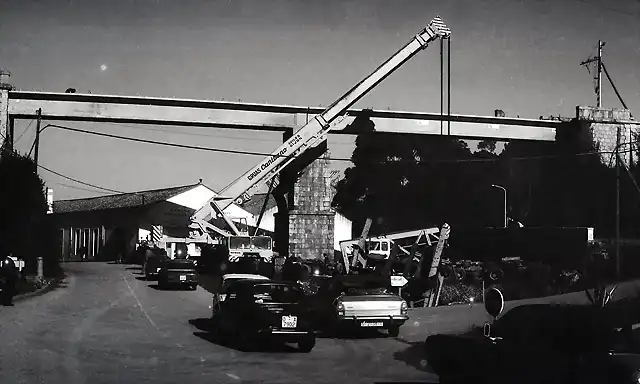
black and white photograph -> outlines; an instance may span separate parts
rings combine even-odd
[[[633,115],[640,102],[640,0],[0,0],[0,384],[197,383],[360,383],[640,384],[640,123]]]

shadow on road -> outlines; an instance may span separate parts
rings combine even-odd
[[[223,340],[217,338],[211,333],[210,322],[210,318],[198,318],[189,320],[189,324],[190,324],[199,330],[193,332],[194,336],[198,337],[211,343],[220,346],[242,352],[259,352],[282,353],[300,352],[298,349],[290,345],[273,342],[255,342],[247,348],[242,348],[231,341]]]
[[[437,374],[429,365],[425,357],[424,348],[424,342],[406,342],[409,346],[405,349],[394,353],[394,359],[402,362],[423,372],[427,372],[433,374]]]
[[[317,333],[319,338],[336,339],[352,340],[369,339],[378,339],[387,338],[391,337],[386,333],[375,329],[355,329],[353,330],[325,331],[320,331]]]
[[[170,286],[168,288],[164,288],[160,287],[160,285],[156,283],[157,284],[149,284],[148,287],[156,290],[163,291],[188,291],[190,290],[186,286],[182,287],[180,285]]]
[[[136,276],[135,279],[141,281],[147,281],[147,280],[145,276]]]
[[[142,267],[140,266],[134,266],[130,267],[126,267],[125,270],[138,270],[138,271],[142,270]]]
[[[216,275],[204,274],[200,274],[199,279],[199,285],[204,289],[210,293],[218,293],[219,288],[221,279],[221,276]]]

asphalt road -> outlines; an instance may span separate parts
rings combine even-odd
[[[292,347],[273,348],[257,352],[239,352],[232,347],[216,344],[198,327],[210,313],[211,294],[201,288],[196,291],[160,291],[155,288],[155,283],[141,280],[137,270],[129,266],[98,263],[65,264],[67,277],[60,287],[44,295],[17,302],[14,307],[0,307],[0,379],[7,383],[183,383],[200,382],[229,383],[252,382],[279,383],[316,383],[437,382],[437,376],[429,372],[421,357],[422,347],[402,335],[417,337],[420,321],[406,323],[398,339],[386,337],[343,339],[319,338],[312,353],[299,353]]]

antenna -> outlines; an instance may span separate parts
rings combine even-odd
[[[606,43],[599,40],[597,47],[597,57],[592,57],[580,63],[581,66],[585,66],[590,73],[589,65],[595,62],[597,66],[596,72],[596,76],[594,79],[596,82],[595,90],[597,99],[597,107],[600,108],[602,107],[602,66],[603,68],[602,59],[602,49]]]

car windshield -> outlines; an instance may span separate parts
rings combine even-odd
[[[195,264],[191,260],[183,259],[166,259],[163,264],[169,268],[177,268],[184,269],[195,268]]]
[[[351,287],[347,289],[345,293],[348,295],[372,295],[383,294],[387,293],[387,289],[383,287]]]
[[[262,303],[298,303],[301,299],[303,294],[301,290],[293,285],[283,284],[258,284],[253,287],[253,295],[256,300],[261,300]]]
[[[256,248],[268,250],[271,249],[271,239],[270,237],[262,236],[251,237],[251,245]]]
[[[229,248],[232,249],[241,249],[250,248],[251,244],[251,238],[249,237],[239,236],[229,237]]]

